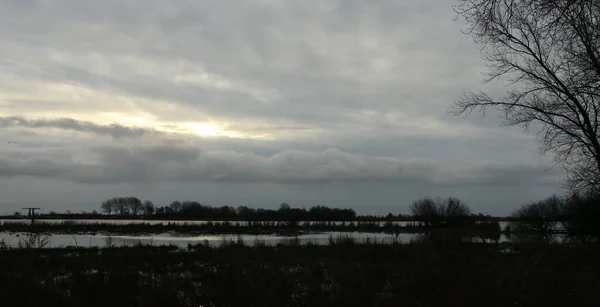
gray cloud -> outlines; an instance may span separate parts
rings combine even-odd
[[[350,203],[364,213],[369,206],[391,206],[398,201],[429,195],[454,194],[477,200],[492,198],[486,205],[490,212],[505,212],[492,206],[494,201],[527,201],[544,197],[559,187],[560,170],[546,171],[553,157],[538,157],[535,140],[516,129],[498,128],[496,117],[462,119],[448,115],[449,104],[463,92],[478,88],[484,66],[471,39],[458,31],[463,28],[447,1],[390,1],[313,0],[299,1],[184,1],[133,0],[79,1],[6,0],[0,6],[0,128],[0,138],[17,144],[0,143],[0,188],[6,203],[32,202],[83,203],[89,197],[141,191],[163,200],[200,192],[214,200],[260,204],[291,196],[296,200],[334,205]],[[241,137],[210,137],[173,132],[183,123],[215,123],[246,136]],[[37,186],[43,196],[14,192],[29,184]],[[502,84],[483,89],[502,92]]]
[[[494,186],[533,184],[539,185],[552,184],[560,174],[535,167],[525,165],[492,163],[477,165],[466,165],[459,167],[451,167],[428,160],[412,160],[352,154],[334,149],[330,149],[320,152],[312,152],[300,150],[287,150],[268,156],[247,152],[223,151],[202,151],[195,146],[170,144],[151,146],[110,146],[94,147],[82,156],[95,158],[84,162],[61,151],[54,155],[55,161],[48,158],[42,158],[43,152],[30,152],[24,155],[7,156],[0,164],[0,176],[22,176],[47,177],[78,182],[103,184],[128,182],[132,183],[177,181],[182,182],[225,182],[290,184],[328,182],[371,182],[392,183],[400,185],[465,186],[477,185]]]
[[[70,118],[44,119],[30,119],[20,116],[6,116],[4,117],[0,117],[0,127],[19,127],[40,129],[47,128],[53,128],[86,133],[90,133],[110,136],[114,138],[131,138],[140,137],[147,134],[157,134],[158,132],[152,129],[140,128],[133,128],[117,124],[101,125],[90,122],[77,120]]]
[[[444,113],[449,97],[469,83],[458,75],[476,80],[478,72],[464,69],[478,66],[471,56],[476,48],[462,47],[457,41],[469,41],[466,37],[448,35],[453,29],[457,35],[460,26],[451,22],[452,12],[450,6],[409,3],[402,5],[387,1],[378,5],[362,3],[354,5],[352,10],[346,10],[335,1],[313,2],[310,6],[268,3],[257,3],[242,9],[234,2],[219,4],[180,2],[168,5],[144,2],[144,15],[136,7],[142,3],[134,2],[130,5],[110,1],[101,6],[63,0],[63,6],[42,9],[34,4],[25,11],[21,5],[4,18],[11,20],[26,16],[37,16],[27,22],[15,21],[12,25],[13,31],[27,33],[48,18],[56,21],[44,26],[39,35],[29,35],[38,43],[48,47],[47,60],[35,66],[36,77],[115,93],[174,102],[181,108],[190,108],[205,116],[234,119],[249,119],[323,129],[327,127],[348,129],[348,122],[365,119],[363,110],[384,114],[424,112],[437,117]],[[4,51],[24,67],[27,61],[39,62],[17,47],[31,42],[22,42],[17,36],[6,33],[5,38],[16,42],[14,53]],[[165,112],[146,106],[155,115],[180,120],[189,113],[172,110]],[[32,71],[7,67],[7,72],[30,75]],[[417,21],[419,25],[419,35],[409,35]],[[447,61],[447,52],[455,50],[456,59]],[[441,20],[448,20],[437,24],[423,21],[434,18]],[[90,27],[95,35],[80,35]],[[85,44],[95,47],[96,52],[84,48]],[[78,44],[72,44],[73,35],[78,37]],[[213,16],[227,16],[228,22]],[[90,51],[95,52],[89,56],[81,55]],[[423,108],[435,104],[439,108]],[[378,123],[370,120],[364,124]]]

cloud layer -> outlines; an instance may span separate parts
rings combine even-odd
[[[157,133],[155,130],[141,128],[129,127],[117,124],[101,125],[86,121],[80,121],[70,118],[46,119],[27,119],[21,116],[9,116],[5,117],[0,117],[0,127],[19,127],[35,129],[54,128],[64,130],[69,130],[79,132],[110,136],[114,138],[133,138],[140,137],[146,134]]]
[[[200,182],[204,181],[284,184],[326,182],[378,182],[405,185],[457,186],[466,185],[499,185],[552,184],[560,172],[548,172],[543,169],[526,165],[493,163],[466,165],[447,165],[422,159],[404,159],[347,153],[336,149],[327,149],[321,152],[313,152],[302,150],[285,150],[268,156],[255,153],[219,150],[203,151],[192,145],[173,143],[146,146],[94,146],[74,154],[69,148],[21,150],[5,153],[0,162],[0,176],[27,176],[49,178],[86,183],[126,183],[183,181]]]
[[[166,196],[196,192],[194,185],[211,185],[212,197],[226,202],[246,195],[253,184],[269,184],[266,198],[276,202],[287,192],[309,186],[308,194],[313,201],[334,202],[348,191],[328,192],[321,190],[336,184],[348,184],[365,195],[376,194],[379,184],[411,188],[400,193],[388,189],[378,201],[383,204],[394,204],[399,197],[418,198],[423,193],[485,194],[494,201],[509,193],[523,195],[514,202],[532,200],[557,190],[562,173],[556,170],[548,171],[552,157],[539,158],[534,138],[514,129],[499,128],[495,117],[464,119],[448,115],[449,105],[465,91],[478,89],[484,66],[470,38],[459,32],[463,27],[446,1],[357,1],[353,0],[263,1],[144,1],[140,0],[89,2],[72,0],[40,1],[9,0],[0,4],[0,137],[0,179],[6,187],[42,181],[53,188],[42,199],[74,203],[116,193],[118,184],[130,188],[155,185],[187,187]],[[27,201],[31,195],[0,188],[8,199]],[[74,188],[86,191],[64,199],[61,195]],[[503,91],[501,84],[484,89],[492,92]],[[517,193],[526,185],[533,194]],[[259,195],[243,198],[251,204]],[[0,209],[14,205],[0,203]]]

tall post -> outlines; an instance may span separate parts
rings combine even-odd
[[[41,209],[39,208],[24,208],[22,209],[27,209],[28,211],[28,215],[31,220],[31,224],[33,224],[35,220],[35,210]]]

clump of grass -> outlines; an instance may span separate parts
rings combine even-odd
[[[116,245],[113,240],[112,236],[107,236],[104,240],[105,246],[103,247],[108,248],[112,248],[116,247]]]
[[[37,249],[44,248],[50,245],[51,243],[50,235],[39,233],[29,233],[23,238],[19,239],[18,247],[22,249],[30,249],[34,248]]]
[[[8,250],[9,248],[9,247],[4,238],[0,240],[0,250]]]

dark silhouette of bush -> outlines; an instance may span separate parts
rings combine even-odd
[[[452,197],[446,198],[442,198],[438,197],[434,199],[432,198],[426,197],[413,202],[413,203],[410,207],[411,212],[415,220],[424,222],[427,226],[434,227],[454,227],[462,225],[468,222],[471,212],[469,207],[460,200]]]
[[[540,234],[549,234],[555,231],[560,219],[563,217],[564,203],[563,199],[555,195],[554,195],[544,200],[524,205],[514,211],[512,215],[516,221],[511,224],[511,230],[517,232],[528,232]]]
[[[563,207],[563,220],[564,218],[563,224],[565,229],[569,235],[579,237],[591,237],[595,239],[600,239],[600,195],[594,194],[582,196],[575,194],[567,199]]]

